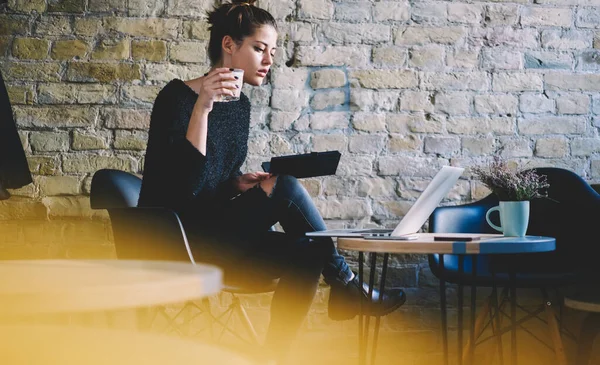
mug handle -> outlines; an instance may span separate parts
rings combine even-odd
[[[489,225],[496,230],[500,232],[503,232],[503,228],[492,223],[489,217],[491,213],[495,211],[499,211],[500,207],[501,206],[497,206],[490,208],[486,213],[486,220]]]

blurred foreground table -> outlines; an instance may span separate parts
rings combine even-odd
[[[200,343],[175,337],[156,334],[107,329],[34,325],[9,325],[0,327],[0,356],[3,364],[52,365],[131,365],[136,364],[153,365],[176,364],[203,364],[248,365],[253,363],[237,353],[214,345]]]
[[[15,315],[27,315],[82,312],[112,310],[181,302],[213,295],[219,293],[222,287],[222,272],[217,266],[163,261],[107,260],[16,260],[0,262],[0,317],[9,317]]]

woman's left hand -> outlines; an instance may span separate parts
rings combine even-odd
[[[244,174],[238,177],[236,181],[236,186],[239,191],[244,192],[262,181],[266,180],[272,176],[272,174],[265,172],[260,172],[256,171],[258,172],[248,173]]]

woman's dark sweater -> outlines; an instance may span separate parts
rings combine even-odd
[[[205,217],[210,218],[218,211],[219,204],[237,194],[233,188],[232,179],[242,174],[240,168],[246,158],[250,116],[250,103],[247,97],[242,93],[239,101],[223,103],[215,102],[208,118],[208,127],[206,155],[198,151],[186,138],[187,127],[198,95],[181,80],[175,79],[168,83],[157,95],[151,115],[149,138],[145,158],[142,185],[138,206],[148,207],[153,206],[167,207],[187,216],[191,214],[203,221]]]

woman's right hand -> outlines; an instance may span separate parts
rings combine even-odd
[[[213,102],[218,99],[223,95],[235,96],[234,95],[237,88],[236,79],[231,68],[215,68],[210,71],[203,79],[202,85],[200,89],[198,100],[207,110],[212,110]]]

